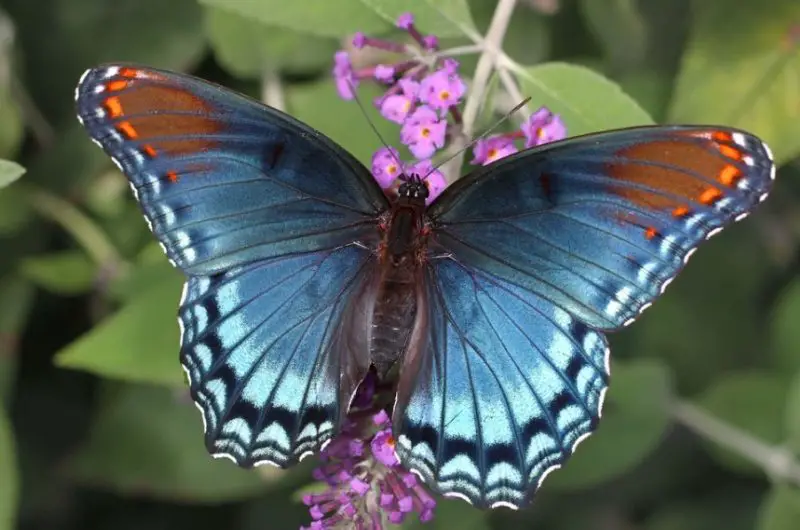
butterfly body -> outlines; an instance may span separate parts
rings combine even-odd
[[[380,271],[371,326],[370,357],[379,377],[388,380],[390,370],[407,351],[417,320],[418,286],[427,251],[427,231],[425,215],[425,200],[429,191],[417,176],[411,176],[401,185],[388,213],[387,222],[380,225],[384,235],[377,251]]]
[[[322,134],[274,109],[191,76],[137,66],[108,65],[87,71],[76,90],[79,118],[89,133],[125,173],[149,225],[171,261],[188,276],[178,310],[181,333],[180,362],[188,376],[191,395],[203,415],[206,444],[211,453],[247,467],[264,463],[285,467],[317,451],[341,430],[353,395],[370,368],[397,374],[397,394],[391,414],[398,459],[434,489],[484,507],[525,505],[548,474],[562,465],[598,424],[611,373],[607,333],[629,324],[662,293],[702,242],[747,215],[770,193],[775,171],[767,145],[745,131],[713,126],[642,127],[587,135],[527,150],[479,169],[455,182],[427,208],[424,181],[411,177],[402,183],[395,198],[387,197],[361,163]]]

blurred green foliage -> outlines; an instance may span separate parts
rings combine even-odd
[[[227,461],[212,461],[203,448],[201,421],[185,392],[177,354],[176,308],[182,281],[153,242],[122,177],[82,131],[73,116],[73,88],[82,70],[103,61],[132,61],[194,73],[259,97],[267,79],[279,79],[287,111],[326,133],[365,162],[381,143],[355,104],[339,99],[329,75],[333,54],[355,30],[378,36],[396,34],[391,22],[403,11],[414,11],[420,29],[440,35],[444,47],[471,45],[487,28],[497,3],[491,0],[116,0],[0,0],[0,159],[0,232],[0,446],[0,529],[168,528],[266,530],[298,527],[308,518],[295,493],[310,482],[310,462],[288,471],[241,471]],[[436,520],[424,528],[475,530],[513,528],[628,530],[795,530],[800,520],[800,135],[800,2],[787,0],[519,0],[504,40],[510,70],[533,106],[546,105],[563,116],[572,134],[653,122],[716,123],[743,127],[768,140],[780,165],[775,191],[756,216],[709,242],[659,302],[632,327],[611,337],[614,353],[612,385],[599,431],[582,445],[573,459],[546,482],[529,511],[481,513],[459,501],[442,501]],[[494,122],[502,85],[492,77],[480,123]],[[394,143],[398,130],[367,104],[367,115],[382,136]],[[459,57],[468,76],[475,68],[477,55]],[[720,420],[727,427],[723,439],[708,433]],[[365,87],[364,103],[380,92]]]

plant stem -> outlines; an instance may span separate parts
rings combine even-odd
[[[475,124],[488,82],[494,69],[498,51],[501,47],[512,14],[517,0],[499,0],[485,37],[475,44],[482,45],[482,52],[478,61],[463,112],[462,133],[455,140],[451,148],[459,153],[444,165],[443,172],[448,182],[452,182],[459,177],[465,154],[464,149],[474,133]]]
[[[281,79],[279,73],[271,69],[265,69],[262,76],[262,92],[261,97],[263,102],[272,107],[278,110],[285,111],[286,106],[285,101],[285,96]]]
[[[673,402],[671,409],[672,416],[676,421],[702,437],[735,453],[760,467],[773,480],[789,481],[800,485],[800,463],[795,458],[791,451],[783,447],[770,445],[746,432],[724,422],[691,403],[683,400]]]

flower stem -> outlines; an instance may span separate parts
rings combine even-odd
[[[512,14],[517,0],[499,0],[483,42],[483,50],[477,64],[469,96],[466,101],[464,111],[464,133],[468,138],[472,135],[479,108],[484,96],[486,87],[497,59],[497,52],[501,47]]]
[[[286,107],[283,87],[279,73],[273,69],[265,68],[262,75],[262,87],[261,98],[264,103],[278,110],[284,111]]]
[[[481,104],[484,98],[487,85],[495,65],[497,52],[501,47],[512,14],[516,4],[516,0],[499,0],[486,34],[480,43],[482,47],[482,52],[478,61],[467,99],[464,107],[462,133],[454,142],[451,149],[458,154],[448,161],[442,169],[448,182],[453,182],[459,176],[465,154],[464,149],[473,135],[475,124]]]
[[[679,400],[672,403],[671,412],[673,417],[676,421],[702,437],[735,453],[760,467],[773,480],[789,481],[800,485],[800,464],[789,449],[778,446],[772,446],[746,432],[724,422],[688,401]]]

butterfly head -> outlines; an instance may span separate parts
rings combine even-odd
[[[402,182],[399,187],[397,193],[398,200],[408,203],[419,203],[424,204],[429,195],[429,190],[423,179],[418,175],[406,175],[404,174],[399,177]]]

